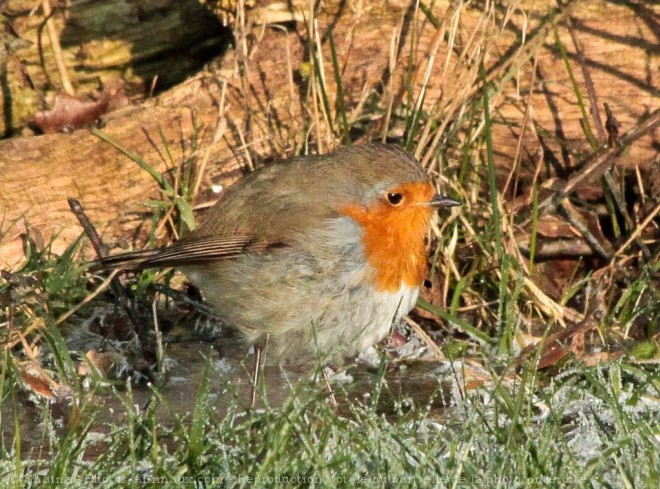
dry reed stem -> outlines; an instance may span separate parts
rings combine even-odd
[[[42,0],[42,6],[45,18],[46,27],[58,73],[62,84],[62,88],[65,93],[72,96],[76,95],[67,72],[62,50],[59,39],[52,17],[53,12],[52,11],[49,0]]]
[[[110,275],[91,293],[87,295],[84,299],[58,318],[57,318],[54,325],[60,325],[74,314],[83,307],[90,302],[109,287],[114,278],[122,271],[117,269],[112,271]]]

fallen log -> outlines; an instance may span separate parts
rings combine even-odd
[[[507,173],[517,149],[527,101],[536,130],[526,132],[522,142],[523,163],[536,164],[539,148],[558,162],[545,164],[549,176],[554,163],[568,170],[590,149],[581,126],[582,114],[554,36],[554,25],[572,15],[601,104],[607,101],[624,130],[658,106],[657,34],[649,20],[655,13],[643,3],[575,2],[570,12],[559,10],[536,38],[533,29],[548,18],[549,7],[537,6],[521,15],[520,11],[494,10],[490,20],[480,8],[436,2],[430,11],[414,10],[415,2],[388,2],[388,8],[368,5],[359,10],[337,2],[323,2],[322,11],[316,12],[317,26],[301,21],[297,10],[286,24],[266,25],[238,18],[233,25],[237,48],[225,53],[199,73],[159,95],[103,116],[102,132],[140,156],[159,172],[166,172],[172,163],[193,159],[207,167],[199,187],[206,190],[214,183],[226,184],[239,177],[243,169],[302,150],[311,136],[314,148],[325,151],[342,140],[341,130],[330,131],[324,112],[314,112],[321,98],[309,80],[317,75],[309,53],[320,53],[331,109],[338,106],[328,33],[331,27],[349,120],[361,117],[364,104],[377,104],[361,138],[381,138],[389,99],[398,108],[406,99],[409,80],[414,101],[425,86],[424,108],[439,108],[444,118],[454,117],[451,102],[472,67],[464,50],[474,36],[483,36],[483,42],[473,49],[485,49],[489,79],[501,89],[492,101],[497,164]],[[20,235],[27,225],[40,232],[48,242],[55,235],[54,250],[59,252],[82,232],[67,206],[67,197],[79,199],[108,242],[133,232],[147,209],[144,202],[160,195],[154,179],[123,153],[83,128],[72,133],[18,136],[0,141],[0,266],[15,266],[22,258]],[[621,166],[649,168],[657,156],[657,132],[637,141],[619,162]],[[582,85],[570,34],[560,27],[558,31],[578,81]],[[476,77],[465,93],[477,94],[482,82]],[[402,128],[391,121],[388,135],[397,138]],[[455,22],[457,35],[450,47],[447,36]],[[202,191],[196,201],[208,201],[213,195]],[[539,69],[530,88],[534,59]],[[569,144],[561,148],[554,139],[563,137]],[[392,50],[392,39],[399,39],[398,50]],[[538,43],[528,54],[524,51],[533,41]]]

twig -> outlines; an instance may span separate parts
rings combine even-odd
[[[58,72],[62,85],[63,91],[67,94],[73,96],[75,93],[72,85],[67,73],[59,40],[52,17],[52,10],[50,6],[49,0],[42,0],[42,6],[45,18],[45,22],[54,57]]]
[[[574,174],[565,184],[561,190],[556,195],[549,197],[539,205],[539,215],[544,215],[555,211],[560,204],[581,184],[593,178],[601,175],[609,165],[613,164],[612,160],[620,154],[622,150],[626,148],[637,140],[653,130],[660,125],[660,109],[656,109],[655,111],[645,117],[635,126],[630,130],[620,139],[621,143],[621,147],[612,147],[606,148],[594,154],[585,163],[582,169]]]
[[[102,242],[96,230],[86,215],[83,207],[77,199],[72,198],[68,198],[69,207],[78,220],[89,239],[98,257],[103,259],[107,254],[107,248]],[[115,274],[110,281],[110,286],[115,297],[126,313],[128,317],[132,332],[140,339],[139,330],[136,326],[139,322],[136,319],[131,306],[131,302],[126,291]]]
[[[96,230],[89,220],[85,213],[84,209],[78,200],[73,198],[68,198],[68,203],[71,210],[78,220],[89,239],[99,259],[100,258],[104,258],[107,254],[107,250]]]
[[[85,305],[87,304],[96,297],[107,288],[116,277],[116,275],[121,271],[117,269],[112,271],[112,272],[104,282],[95,290],[90,294],[85,297],[81,302],[58,318],[54,324],[59,325],[62,323]]]
[[[599,144],[604,145],[609,139],[606,133],[606,129],[603,125],[598,108],[598,102],[594,84],[585,60],[584,51],[581,43],[573,27],[572,17],[568,16],[566,23],[576,51],[576,58],[582,72],[590,103],[591,112],[598,135]],[[604,182],[613,197],[619,211],[622,215],[628,229],[633,229],[634,225],[633,220],[629,213],[622,196],[614,181],[610,168],[603,175]],[[651,254],[646,246],[638,239],[637,244],[647,258]],[[607,117],[606,124],[609,124],[613,117],[609,108],[606,104],[606,111]]]
[[[581,184],[595,177],[602,175],[622,151],[640,138],[660,125],[660,108],[656,110],[644,118],[621,138],[621,146],[606,148],[594,154],[590,159],[586,161],[582,169],[574,174],[565,184],[563,188],[554,195],[547,198],[538,207],[539,217],[560,210],[565,216],[580,232],[598,254],[609,260],[614,256],[589,232],[587,228],[564,203],[571,193]],[[641,250],[645,249],[642,243]],[[524,224],[529,223],[529,218]],[[636,233],[631,236],[636,237]]]
[[[602,256],[605,260],[609,261],[612,256],[611,251],[607,250],[604,244],[601,243],[593,234],[582,221],[579,216],[570,203],[561,202],[557,210],[565,217],[568,222],[576,228],[595,252]]]
[[[607,103],[604,103],[604,109],[606,114],[606,118],[605,127],[607,131],[608,135],[608,146],[620,146],[619,137],[619,133],[620,125],[618,121],[615,117]]]
[[[597,131],[600,144],[603,144],[606,140],[606,135],[598,108],[598,103],[593,81],[590,75],[584,55],[584,51],[581,43],[573,27],[573,19],[569,15],[566,20],[567,27],[574,45],[576,52],[576,57],[582,73],[590,102],[590,108],[592,117]]]
[[[633,240],[636,240],[643,230],[655,217],[660,211],[660,205],[658,205],[644,220],[635,230],[625,243],[614,253],[614,256],[618,256],[630,245]]]
[[[205,152],[193,187],[192,195],[193,199],[198,194],[209,158],[211,153],[210,149],[218,143],[225,134],[227,126],[226,112],[228,108],[225,104],[226,98],[227,82],[223,80],[220,82],[222,85],[221,95],[219,101],[215,101],[218,107],[218,116],[212,140]]]
[[[623,216],[626,223],[627,229],[632,230],[634,227],[634,223],[631,217],[620,193],[617,188],[610,171],[608,170],[603,177],[613,196],[619,210]],[[636,238],[634,233],[631,236],[646,258],[649,258],[651,254],[648,248],[641,240]]]
[[[173,300],[191,306],[200,312],[206,315],[211,316],[215,315],[213,308],[206,303],[193,298],[184,292],[174,289],[158,283],[152,283],[149,288],[154,291],[160,293]]]
[[[419,324],[407,316],[405,319],[407,323],[419,338],[426,344],[429,349],[437,359],[442,360],[447,360],[442,350],[432,338],[423,330]]]

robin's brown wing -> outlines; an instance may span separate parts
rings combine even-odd
[[[129,270],[159,267],[176,267],[232,258],[244,253],[264,251],[278,245],[262,241],[257,241],[248,236],[203,235],[193,234],[167,247],[155,249],[129,252],[103,258],[91,263],[91,270],[96,271],[117,268]]]
[[[415,160],[401,150],[383,145],[347,146],[327,155],[298,157],[265,166],[246,176],[224,191],[219,200],[207,213],[204,224],[196,231],[167,248],[134,252],[101,259],[93,264],[94,269],[120,268],[137,269],[151,267],[182,266],[235,257],[243,253],[264,252],[292,244],[308,235],[316,229],[325,225],[327,221],[340,216],[339,208],[346,203],[363,204],[364,196],[376,196],[390,186],[403,181],[424,181],[427,175]],[[388,167],[382,166],[385,159]]]

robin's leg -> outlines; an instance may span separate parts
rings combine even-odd
[[[334,368],[330,365],[327,366],[321,369],[321,373],[324,380],[326,390],[328,393],[330,402],[333,408],[337,408],[338,404],[328,377],[326,369],[327,368],[331,369],[334,372],[336,372]]]
[[[254,408],[256,404],[257,391],[261,375],[260,374],[263,367],[263,355],[268,342],[268,337],[267,335],[266,340],[262,345],[260,342],[254,344],[255,353],[253,375],[253,381],[251,395],[251,403],[250,407]]]

